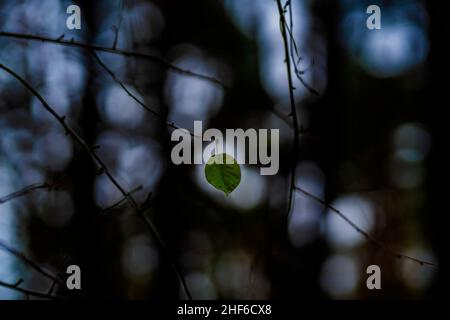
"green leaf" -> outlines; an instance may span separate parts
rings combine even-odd
[[[213,186],[217,189],[223,191],[227,196],[239,185],[241,178],[241,174],[240,167],[234,158],[227,154],[218,154],[212,156],[208,161],[205,167],[205,172],[206,180]]]

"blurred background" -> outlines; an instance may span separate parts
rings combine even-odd
[[[155,55],[179,67],[220,79],[226,86],[171,71],[155,61],[99,52],[98,56],[133,94],[157,111],[164,119],[191,130],[195,119],[203,121],[204,128],[280,129],[280,172],[274,176],[260,176],[258,166],[242,165],[242,182],[228,198],[205,182],[202,165],[173,165],[170,159],[172,129],[133,100],[93,57],[88,50],[39,41],[0,36],[0,62],[24,77],[89,144],[100,146],[97,151],[120,183],[141,203],[153,192],[145,214],[152,219],[183,273],[194,299],[354,299],[431,298],[440,296],[440,269],[396,258],[366,240],[338,216],[314,200],[297,192],[291,215],[287,218],[292,132],[288,87],[277,4],[272,0],[113,0],[81,1],[33,0],[16,1],[0,0],[0,31],[59,38]],[[296,179],[297,185],[333,205],[364,229],[395,250],[440,265],[442,244],[437,237],[445,194],[438,184],[442,179],[440,146],[444,137],[442,112],[449,53],[444,39],[448,39],[449,26],[445,24],[450,7],[442,2],[413,0],[378,1],[348,0],[291,0],[292,32],[301,57],[297,65],[305,81],[321,94],[315,96],[295,78],[295,97],[300,124],[307,130],[300,138]],[[0,204],[0,242],[23,253],[43,268],[64,278],[67,265],[78,264],[82,271],[82,291],[68,291],[57,285],[54,293],[76,298],[113,298],[117,299],[186,298],[170,265],[146,227],[126,203],[110,207],[124,198],[104,174],[98,172],[89,155],[73,142],[36,99],[15,78],[0,69],[0,198],[33,183],[47,182],[55,186]],[[6,250],[0,250],[0,280],[11,283],[23,278],[22,287],[45,293],[53,283]],[[374,263],[382,267],[382,291],[366,289],[366,267]],[[81,7],[82,29],[69,31],[66,27],[66,8],[73,3]],[[372,4],[380,5],[382,30],[366,29],[366,8]],[[0,286],[0,299],[26,299],[25,294]]]

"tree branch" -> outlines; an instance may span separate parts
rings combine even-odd
[[[52,38],[34,35],[0,31],[0,36],[19,39],[48,42],[58,45],[77,47],[98,52],[106,52],[125,56],[139,58],[152,61],[163,65],[163,67],[178,73],[194,77],[220,85],[224,89],[229,89],[229,86],[222,81],[214,77],[203,75],[187,70],[181,68],[171,64],[164,60],[155,56],[138,52],[129,51],[95,45],[69,40],[64,40],[64,35],[57,38]],[[269,111],[273,113],[282,120],[286,121],[285,117],[276,112],[272,108],[268,108]],[[166,123],[168,126],[173,128],[173,126]]]
[[[434,263],[418,259],[395,251],[389,247],[379,240],[375,238],[368,233],[357,225],[343,213],[331,205],[300,187],[296,186],[295,185],[295,189],[310,198],[321,204],[336,214],[340,217],[346,222],[356,231],[369,241],[377,246],[381,249],[400,259],[406,259],[412,261],[421,265],[425,265],[432,266],[437,268],[438,266]]]
[[[101,170],[132,206],[137,214],[144,222],[151,233],[171,264],[175,272],[181,283],[188,298],[192,299],[184,278],[176,262],[150,219],[147,218],[131,194],[124,189],[114,177],[109,169],[101,158],[96,153],[94,148],[93,148],[80,137],[65,121],[65,117],[58,114],[34,88],[24,79],[12,70],[0,63],[0,69],[4,70],[15,78],[27,88],[41,103],[46,110],[54,117],[69,136],[87,152],[100,167]]]
[[[30,259],[24,254],[16,249],[12,248],[2,241],[0,241],[0,250],[3,250],[11,254],[19,259],[42,275],[46,277],[51,280],[52,280],[60,285],[64,285],[63,284],[59,279],[42,268],[36,263]]]
[[[101,210],[100,214],[105,214],[116,209],[126,202],[127,202],[127,200],[124,196],[124,198],[122,198],[113,204]],[[143,189],[143,187],[144,186],[140,185],[139,186],[130,191],[129,193],[132,194],[139,191]]]
[[[288,39],[287,34],[286,27],[286,23],[284,15],[284,10],[281,3],[281,0],[276,0],[280,18],[280,26],[283,42],[285,54],[285,61],[287,70],[287,74],[289,90],[289,94],[291,109],[291,114],[293,121],[294,136],[293,137],[293,148],[291,162],[291,172],[289,193],[288,206],[288,219],[290,214],[292,206],[293,200],[293,196],[295,184],[295,177],[297,161],[297,157],[299,140],[298,134],[300,131],[298,122],[296,106],[295,107],[294,88],[292,78]]]
[[[131,57],[143,59],[157,63],[167,69],[183,75],[194,77],[200,79],[219,85],[224,88],[228,88],[226,84],[217,78],[193,72],[179,67],[168,62],[163,59],[156,56],[144,53],[124,50],[106,47],[75,41],[73,39],[69,40],[65,40],[61,37],[55,39],[47,37],[34,35],[0,31],[0,36],[18,39],[41,41],[54,44],[75,47],[91,50],[111,53],[129,57]]]
[[[302,75],[306,70],[299,70],[297,65],[302,58],[299,54],[298,47],[294,36],[292,7],[293,5],[291,0],[288,0],[285,5],[284,8],[288,7],[289,11],[289,27],[285,19],[285,27],[289,35],[290,41],[291,53],[292,63],[294,67],[294,73],[298,79],[302,84],[310,93],[320,97],[320,93],[316,90],[304,80]],[[297,59],[295,59],[296,57],[297,55]]]
[[[19,287],[19,286],[22,282],[20,279],[16,284],[12,284],[4,282],[0,280],[0,286],[8,288],[25,294],[28,296],[33,296],[46,299],[55,300],[59,300],[62,298],[52,295],[34,291],[27,289]]]
[[[100,66],[104,69],[119,86],[136,102],[147,111],[151,113],[167,126],[174,129],[178,129],[186,131],[192,136],[195,137],[195,135],[191,132],[186,129],[180,127],[171,122],[166,121],[163,116],[147,105],[132,93],[125,85],[122,81],[118,79],[111,69],[105,64],[95,52],[94,50],[90,50],[91,53]]]
[[[118,20],[117,27],[115,24],[113,27],[115,34],[114,40],[112,48],[113,49],[115,50],[118,42],[119,34],[121,26],[123,20],[123,16],[125,7],[125,1],[123,0],[121,0],[118,18]]]
[[[49,184],[44,182],[45,183],[39,183],[33,184],[22,189],[14,192],[5,196],[0,198],[0,204],[2,204],[12,200],[29,194],[33,192],[34,191],[41,189],[50,189],[53,187]]]

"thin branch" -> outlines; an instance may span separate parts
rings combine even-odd
[[[117,77],[113,72],[100,58],[95,52],[94,50],[90,50],[91,53],[100,66],[104,69],[119,86],[136,102],[143,108],[155,116],[167,126],[174,129],[184,130],[192,136],[195,137],[195,135],[191,132],[186,129],[180,127],[171,122],[166,121],[164,117],[146,104],[142,101],[127,88],[123,82],[119,79]]]
[[[65,256],[59,264],[57,268],[58,271],[57,274],[58,277],[64,274],[65,275],[66,270],[67,269],[62,267],[65,266],[70,257],[69,255],[65,255]],[[52,281],[52,283],[47,293],[48,294],[50,295],[54,290],[56,286],[57,282],[58,281]]]
[[[312,194],[300,187],[296,186],[295,185],[295,189],[310,198],[321,204],[336,214],[340,217],[346,222],[356,231],[360,234],[370,242],[374,244],[383,250],[400,259],[404,259],[412,261],[421,265],[422,266],[426,265],[438,268],[437,264],[430,262],[418,259],[395,251],[389,247],[379,240],[375,238],[368,233],[357,225],[343,213],[334,207],[318,197]]]
[[[284,20],[285,27],[288,33],[290,41],[290,49],[291,47],[290,53],[292,61],[292,64],[294,68],[294,72],[297,78],[302,84],[310,93],[320,97],[320,93],[316,90],[304,80],[303,75],[305,71],[303,70],[299,70],[297,64],[301,61],[302,57],[300,56],[297,44],[294,35],[293,26],[292,3],[290,0],[285,4],[285,7],[289,7],[289,18],[290,22],[288,27],[286,20]]]
[[[296,108],[295,104],[294,93],[294,89],[292,78],[288,39],[287,34],[286,27],[286,23],[284,15],[284,11],[280,0],[276,0],[280,17],[280,26],[283,42],[285,54],[285,61],[287,70],[287,74],[289,89],[289,94],[291,109],[291,115],[293,119],[293,127],[294,131],[293,142],[293,146],[291,162],[291,172],[289,193],[288,206],[288,219],[290,214],[292,206],[294,189],[295,185],[295,176],[297,161],[297,157],[299,140],[298,133],[300,132],[299,127]]]
[[[168,69],[178,73],[202,79],[219,85],[226,90],[230,88],[222,81],[216,78],[200,74],[175,66],[160,58],[147,54],[142,53],[109,48],[70,40],[64,40],[64,34],[55,39],[41,36],[0,31],[0,36],[21,39],[41,41],[52,43],[59,45],[72,46],[94,51],[107,52],[122,55],[129,57],[134,57],[153,61],[161,64]],[[269,107],[268,110],[284,121],[285,121],[284,116],[281,116]],[[165,124],[173,128],[178,128],[175,124],[170,122]],[[189,132],[190,136],[194,136],[193,133]]]
[[[51,295],[53,292],[54,288],[55,288],[57,283],[56,281],[52,281],[52,283],[47,293],[49,295]]]
[[[10,253],[38,272],[39,273],[52,280],[52,288],[48,295],[50,295],[53,288],[56,284],[62,285],[62,282],[55,276],[46,271],[42,268],[36,263],[30,259],[24,254],[16,249],[12,248],[2,241],[0,241],[0,249]],[[0,204],[22,196],[24,196],[36,190],[43,189],[50,189],[54,187],[50,184],[45,182],[43,183],[37,183],[26,187],[20,190],[10,194],[4,197],[0,198]],[[24,281],[21,279],[14,285],[17,287]]]
[[[41,189],[49,189],[53,186],[49,184],[44,182],[45,183],[39,183],[33,184],[22,189],[14,192],[5,196],[0,198],[0,204],[2,204],[12,200],[29,194],[33,192],[34,191]]]
[[[291,56],[294,68],[294,71],[298,79],[303,85],[306,88],[313,94],[319,96],[319,92],[317,91],[304,80],[302,76],[304,72],[299,70],[297,64],[301,61],[302,57],[300,56],[297,44],[294,36],[293,17],[293,9],[292,11],[293,4],[291,0],[288,0],[285,5],[284,8],[288,7],[289,13],[289,27],[285,20],[285,26],[288,32],[290,38],[291,52]]]
[[[124,197],[122,198],[113,204],[101,210],[101,214],[105,214],[116,209],[126,202],[127,202],[127,198]],[[139,191],[143,189],[143,186],[141,185],[128,192],[131,194],[132,194]]]
[[[164,117],[149,106],[141,100],[129,90],[126,86],[105,63],[101,59],[94,50],[91,50],[91,53],[100,66],[107,72],[110,76],[127,94],[129,96],[143,108],[149,112],[157,118],[168,127],[174,129],[182,130],[189,134],[194,138],[203,139],[203,137],[196,135],[192,132],[187,129],[181,127],[177,125],[173,122],[166,121]],[[268,110],[280,119],[286,123],[291,127],[291,123],[282,113],[271,106],[268,106]],[[299,130],[299,134],[304,132],[303,130]]]
[[[113,31],[114,29],[115,35],[114,40],[112,48],[113,49],[115,50],[118,42],[119,34],[121,26],[123,19],[123,13],[125,6],[125,1],[123,0],[121,0],[119,13],[117,26],[113,26]]]
[[[113,49],[113,48],[90,44],[73,40],[65,40],[60,37],[55,39],[47,37],[28,34],[23,34],[10,32],[0,31],[0,36],[19,39],[41,41],[61,45],[82,48],[84,49],[98,51],[111,53],[120,55],[148,60],[159,64],[165,68],[180,74],[197,78],[219,85],[224,88],[228,88],[226,84],[220,80],[214,77],[201,74],[184,69],[170,63],[156,56],[144,53],[119,49]]]
[[[15,78],[20,82],[40,101],[43,106],[59,123],[68,135],[87,152],[100,167],[101,170],[132,206],[138,216],[142,218],[146,225],[158,244],[161,248],[170,262],[185,291],[188,298],[192,299],[184,278],[179,268],[167,247],[150,219],[148,219],[138,205],[136,201],[131,194],[124,189],[114,177],[102,159],[97,154],[94,149],[80,137],[65,121],[65,117],[58,114],[34,88],[24,79],[12,70],[0,63],[0,69],[4,70]]]
[[[151,192],[149,192],[146,197],[146,198],[142,204],[141,206],[142,210],[146,211],[145,210],[150,206],[150,201],[153,195],[153,193]]]
[[[33,296],[41,298],[53,300],[58,300],[62,298],[49,294],[42,293],[19,287],[19,286],[23,281],[19,280],[16,284],[12,284],[4,282],[0,280],[0,286],[4,287],[23,293],[27,296],[27,300],[29,296]]]
[[[55,282],[61,285],[63,284],[59,279],[45,270],[36,263],[21,252],[13,248],[12,248],[2,241],[0,241],[0,250],[3,250],[11,254],[19,259],[42,275]]]

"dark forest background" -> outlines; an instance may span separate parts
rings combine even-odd
[[[440,296],[440,267],[427,266],[402,258],[397,258],[366,239],[326,207],[297,191],[291,215],[287,220],[292,130],[284,53],[276,2],[271,0],[139,0],[113,1],[1,0],[0,5],[0,62],[27,80],[71,126],[102,157],[116,178],[145,209],[144,214],[152,220],[180,269],[194,299],[290,298],[337,299],[435,298]],[[304,79],[321,95],[314,95],[295,78],[296,107],[305,133],[300,136],[295,184],[333,205],[386,245],[399,252],[441,265],[444,242],[439,239],[446,199],[443,176],[445,112],[448,70],[449,4],[442,1],[405,1],[292,0],[293,34],[299,49]],[[85,152],[71,140],[28,91],[13,77],[0,69],[0,197],[35,183],[47,182],[53,186],[0,204],[0,281],[14,283],[22,279],[21,287],[47,293],[53,282],[5,248],[13,248],[64,282],[66,266],[74,263],[82,269],[82,291],[68,291],[56,283],[53,294],[76,298],[148,299],[155,298],[187,298],[169,261],[144,223]],[[194,120],[202,120],[207,128],[280,128],[280,172],[274,176],[260,176],[257,166],[244,166],[241,185],[228,198],[207,184],[201,166],[171,164],[171,128],[164,124],[165,120],[192,130]],[[97,55],[130,91],[160,114],[164,121],[140,107],[98,62],[88,49],[3,35],[1,31],[82,42],[153,55],[182,68],[220,79],[226,86],[176,72],[156,61],[97,51]],[[382,290],[366,290],[366,266],[378,264],[382,271]],[[72,3],[81,6],[82,30],[66,29],[66,7]],[[382,30],[366,29],[366,7],[372,3],[381,6]],[[0,286],[0,299],[25,299],[25,294]]]

